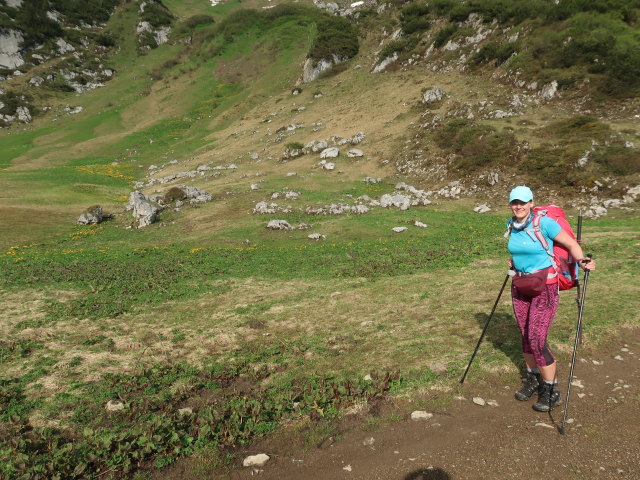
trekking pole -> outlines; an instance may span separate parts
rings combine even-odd
[[[460,381],[461,384],[463,384],[468,372],[486,332],[490,321],[495,311],[502,294],[510,275],[507,274],[501,288],[498,296],[494,304],[490,314],[486,321],[481,334],[474,351],[463,375]]]
[[[565,431],[565,426],[571,390],[571,386],[575,364],[577,349],[579,341],[579,336],[581,329],[584,305],[588,280],[590,271],[586,270],[585,272],[579,311],[576,335],[570,368],[567,391],[567,395],[565,403],[562,421],[560,429],[560,433],[564,435]],[[587,257],[591,259],[592,255],[588,253]],[[588,263],[588,261],[583,260],[584,263]]]
[[[577,237],[576,239],[579,244],[583,243],[582,240],[582,224],[583,218],[580,210],[578,216]],[[578,310],[580,310],[581,300],[581,289],[579,277],[576,280],[576,302]],[[582,332],[581,330],[578,331],[579,339],[579,344],[582,345],[583,341]]]

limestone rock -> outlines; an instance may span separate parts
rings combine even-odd
[[[539,96],[544,99],[547,100],[553,99],[556,96],[558,88],[558,82],[554,80],[550,83],[545,85],[539,93]]]
[[[411,419],[416,421],[421,420],[428,420],[432,418],[434,414],[424,411],[415,411],[411,413]]]
[[[119,401],[109,400],[106,405],[105,407],[107,411],[111,412],[124,410],[125,407],[123,403]]]
[[[398,55],[396,51],[393,54],[389,56],[384,59],[373,69],[372,73],[379,73],[384,71],[387,67],[398,59]]]
[[[261,467],[265,465],[271,458],[267,455],[262,453],[255,455],[246,457],[243,461],[243,467]]]
[[[492,210],[491,209],[486,203],[477,206],[472,210],[477,213],[486,213]]]
[[[325,148],[320,154],[320,158],[322,159],[331,158],[335,158],[339,156],[339,149],[335,147],[328,147],[330,148]]]
[[[352,149],[347,152],[347,156],[350,158],[362,157],[364,154],[364,152],[362,150],[358,149]]]
[[[143,228],[155,222],[158,214],[162,209],[162,207],[145,195],[139,191],[135,191],[130,193],[127,209],[132,211],[134,217],[138,223],[138,228]]]
[[[380,207],[386,208],[391,206],[395,206],[401,210],[407,210],[411,204],[411,200],[409,196],[398,194],[394,195],[390,194],[384,194],[380,199]]]
[[[406,227],[396,227],[392,228],[392,230],[397,233],[401,233],[408,230],[408,228]]]
[[[437,102],[443,99],[446,95],[445,90],[439,87],[432,87],[432,88],[425,90],[422,95],[422,102],[426,105]]]
[[[275,219],[276,220],[270,220],[268,223],[266,228],[272,230],[281,230],[288,231],[293,230],[293,228],[287,221],[283,220],[279,220]]]
[[[103,222],[103,214],[102,207],[98,205],[90,207],[85,211],[81,214],[77,221],[77,224],[82,225],[97,224]]]

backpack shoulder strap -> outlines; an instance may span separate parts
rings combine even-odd
[[[510,218],[507,224],[507,228],[505,234],[503,235],[505,239],[506,238],[509,237],[512,231],[512,227],[515,217],[511,217],[513,218]]]

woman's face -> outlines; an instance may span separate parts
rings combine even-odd
[[[533,205],[533,201],[525,202],[518,200],[514,200],[509,204],[515,217],[520,222],[526,219],[529,215],[531,211]]]

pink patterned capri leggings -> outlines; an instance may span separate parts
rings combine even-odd
[[[559,297],[557,284],[551,284],[539,295],[532,298],[519,295],[512,285],[511,292],[514,311],[521,332],[523,353],[532,354],[538,366],[548,366],[554,362],[554,358],[547,344],[547,336],[558,307]]]

